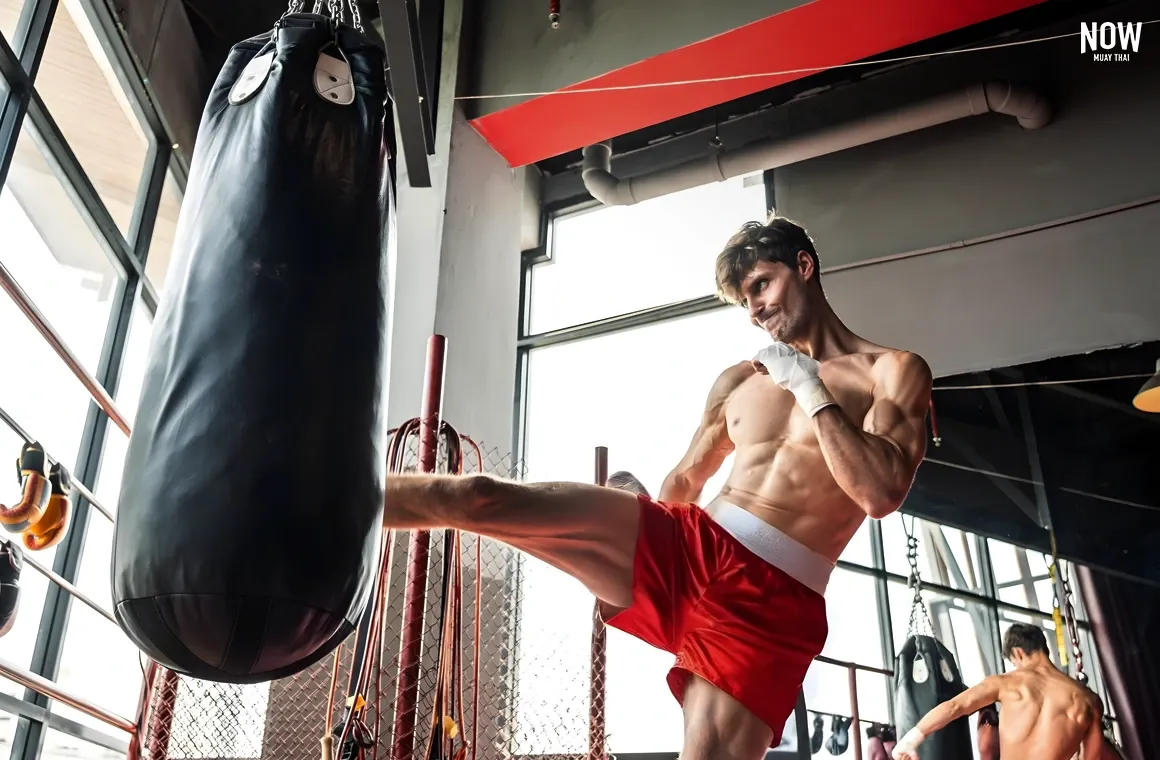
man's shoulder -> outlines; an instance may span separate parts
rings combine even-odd
[[[728,366],[719,375],[715,384],[722,387],[726,386],[735,387],[754,375],[757,371],[752,362],[747,360]]]
[[[928,393],[933,384],[933,374],[928,364],[923,357],[913,351],[894,349],[887,349],[876,357],[872,371],[876,386],[887,388],[894,388],[901,385],[924,390]]]

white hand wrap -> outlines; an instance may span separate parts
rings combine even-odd
[[[896,759],[906,753],[911,756],[918,757],[917,752],[918,746],[924,741],[926,737],[924,733],[915,726],[897,742],[893,750],[893,754]]]
[[[817,414],[821,409],[837,403],[819,377],[819,363],[812,358],[799,352],[787,344],[778,342],[762,349],[754,359],[764,365],[770,377],[776,384],[792,393],[803,410],[811,417]]]

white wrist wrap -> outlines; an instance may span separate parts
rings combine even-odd
[[[915,726],[896,743],[894,750],[895,755],[904,751],[914,753],[918,746],[924,741],[926,737],[924,733]]]
[[[820,379],[815,378],[814,382],[804,383],[793,389],[794,395],[798,404],[811,418],[824,408],[838,403]]]

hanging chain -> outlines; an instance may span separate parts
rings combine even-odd
[[[1064,596],[1064,613],[1072,650],[1072,654],[1075,664],[1075,678],[1086,685],[1088,679],[1083,667],[1083,656],[1079,639],[1071,585],[1069,581],[1067,572],[1061,572],[1061,580]]]
[[[361,12],[357,0],[326,0],[327,11],[336,25],[346,23],[346,14],[348,7],[351,15],[351,25],[360,32],[365,32],[361,18]],[[289,0],[287,9],[284,15],[302,12],[304,5],[304,0]],[[315,0],[311,13],[321,15],[323,0]]]
[[[908,636],[912,636],[919,632],[924,630],[926,634],[933,635],[933,628],[926,605],[922,596],[922,589],[920,573],[918,566],[918,540],[913,534],[913,518],[911,518],[911,527],[907,527],[905,516],[902,516],[903,527],[907,540],[907,557],[910,568],[910,575],[908,579],[908,585],[913,591],[913,597],[908,629]]]

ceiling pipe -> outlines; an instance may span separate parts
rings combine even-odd
[[[611,144],[606,142],[585,147],[583,151],[582,178],[586,188],[593,198],[606,205],[630,205],[667,194],[764,170],[773,169],[971,116],[992,112],[1016,117],[1023,129],[1037,129],[1049,124],[1052,114],[1049,102],[1034,90],[1003,81],[978,84],[931,99],[799,136],[758,142],[730,151],[718,151],[673,167],[630,179],[620,179],[611,173]]]

